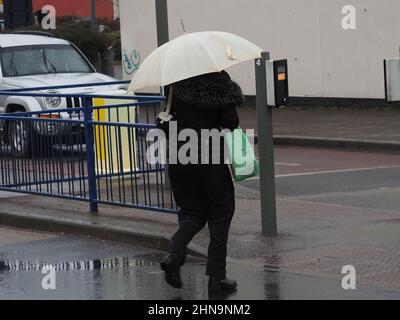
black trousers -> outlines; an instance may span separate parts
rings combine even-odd
[[[228,235],[235,208],[235,199],[233,182],[227,165],[222,164],[212,165],[182,165],[179,164],[175,165],[169,165],[169,173],[175,200],[180,209],[178,213],[179,228],[172,238],[170,244],[170,252],[176,255],[182,264],[184,263],[186,254],[186,247],[192,239],[199,231],[203,229],[207,222],[210,234],[210,241],[208,251],[208,258],[206,274],[220,278],[225,278],[226,274],[226,262]]]

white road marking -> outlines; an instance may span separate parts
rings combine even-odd
[[[302,164],[294,163],[279,162],[275,162],[275,165],[283,166],[287,166],[292,167],[302,166]],[[256,158],[257,161],[260,161],[259,158]]]
[[[400,166],[378,166],[380,167],[360,168],[346,169],[336,170],[316,171],[285,174],[277,175],[274,177],[278,178],[289,177],[304,176],[317,175],[328,174],[339,173],[354,172],[365,171],[376,170],[389,169],[400,168]],[[253,177],[245,180],[257,180],[261,178],[257,176],[258,177]]]
[[[294,167],[300,166],[303,164],[293,163],[289,163],[279,162],[275,162],[275,165],[285,166]]]

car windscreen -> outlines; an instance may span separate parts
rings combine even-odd
[[[72,45],[38,45],[34,46],[26,46],[5,48],[1,49],[1,62],[3,77],[25,76],[34,75],[60,73],[85,73],[94,72],[91,67],[77,50]]]

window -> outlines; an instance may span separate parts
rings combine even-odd
[[[3,77],[23,76],[44,74],[75,73],[88,73],[95,72],[78,51],[72,45],[41,45],[39,46],[27,46],[4,48],[1,51],[1,61]]]

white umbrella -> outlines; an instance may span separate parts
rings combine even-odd
[[[148,87],[162,87],[178,81],[186,79],[203,74],[214,72],[219,72],[238,63],[262,57],[261,56],[262,49],[249,41],[243,38],[233,34],[224,32],[199,32],[195,33],[187,33],[161,46],[155,50],[146,58],[133,78],[127,92],[133,92]]]

